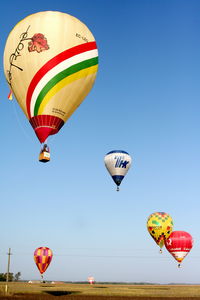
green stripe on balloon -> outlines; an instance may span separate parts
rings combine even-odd
[[[69,76],[77,72],[87,68],[98,64],[98,57],[94,57],[96,58],[89,59],[74,65],[64,70],[53,77],[44,87],[39,94],[36,101],[34,109],[34,115],[35,117],[38,113],[38,111],[43,99],[48,92],[60,81]]]

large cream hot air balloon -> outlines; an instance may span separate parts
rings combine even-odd
[[[76,18],[68,14],[55,11],[44,11],[30,15],[19,22],[10,33],[7,40],[4,53],[4,70],[6,78],[11,90],[32,126],[40,142],[44,144],[49,135],[57,133],[88,94],[94,83],[98,67],[98,54],[96,42],[92,34],[85,24]]]

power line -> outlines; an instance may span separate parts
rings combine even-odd
[[[112,259],[119,258],[125,258],[130,259],[128,258],[139,259],[171,259],[171,256],[164,256],[163,254],[153,255],[145,255],[147,256],[141,255],[100,255],[102,254],[98,255],[80,254],[58,254],[54,253],[53,255],[56,257],[77,257],[94,258],[114,258]],[[14,253],[14,256],[33,256],[33,253],[24,253],[20,252],[22,253]],[[190,255],[191,258],[200,258],[200,256],[194,256]],[[0,255],[4,255],[2,254],[0,254]]]

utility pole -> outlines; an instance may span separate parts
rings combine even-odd
[[[10,256],[12,255],[11,250],[11,248],[9,248],[9,250],[7,254],[8,256],[8,260],[7,271],[6,282],[5,291],[7,294],[8,290],[8,285],[9,277],[10,263]]]

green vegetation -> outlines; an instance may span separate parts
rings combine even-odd
[[[21,274],[22,273],[18,272],[14,275],[13,273],[9,273],[8,275],[8,279],[9,283],[11,281],[19,281],[20,279]],[[7,275],[7,273],[0,273],[0,281],[6,281]]]

